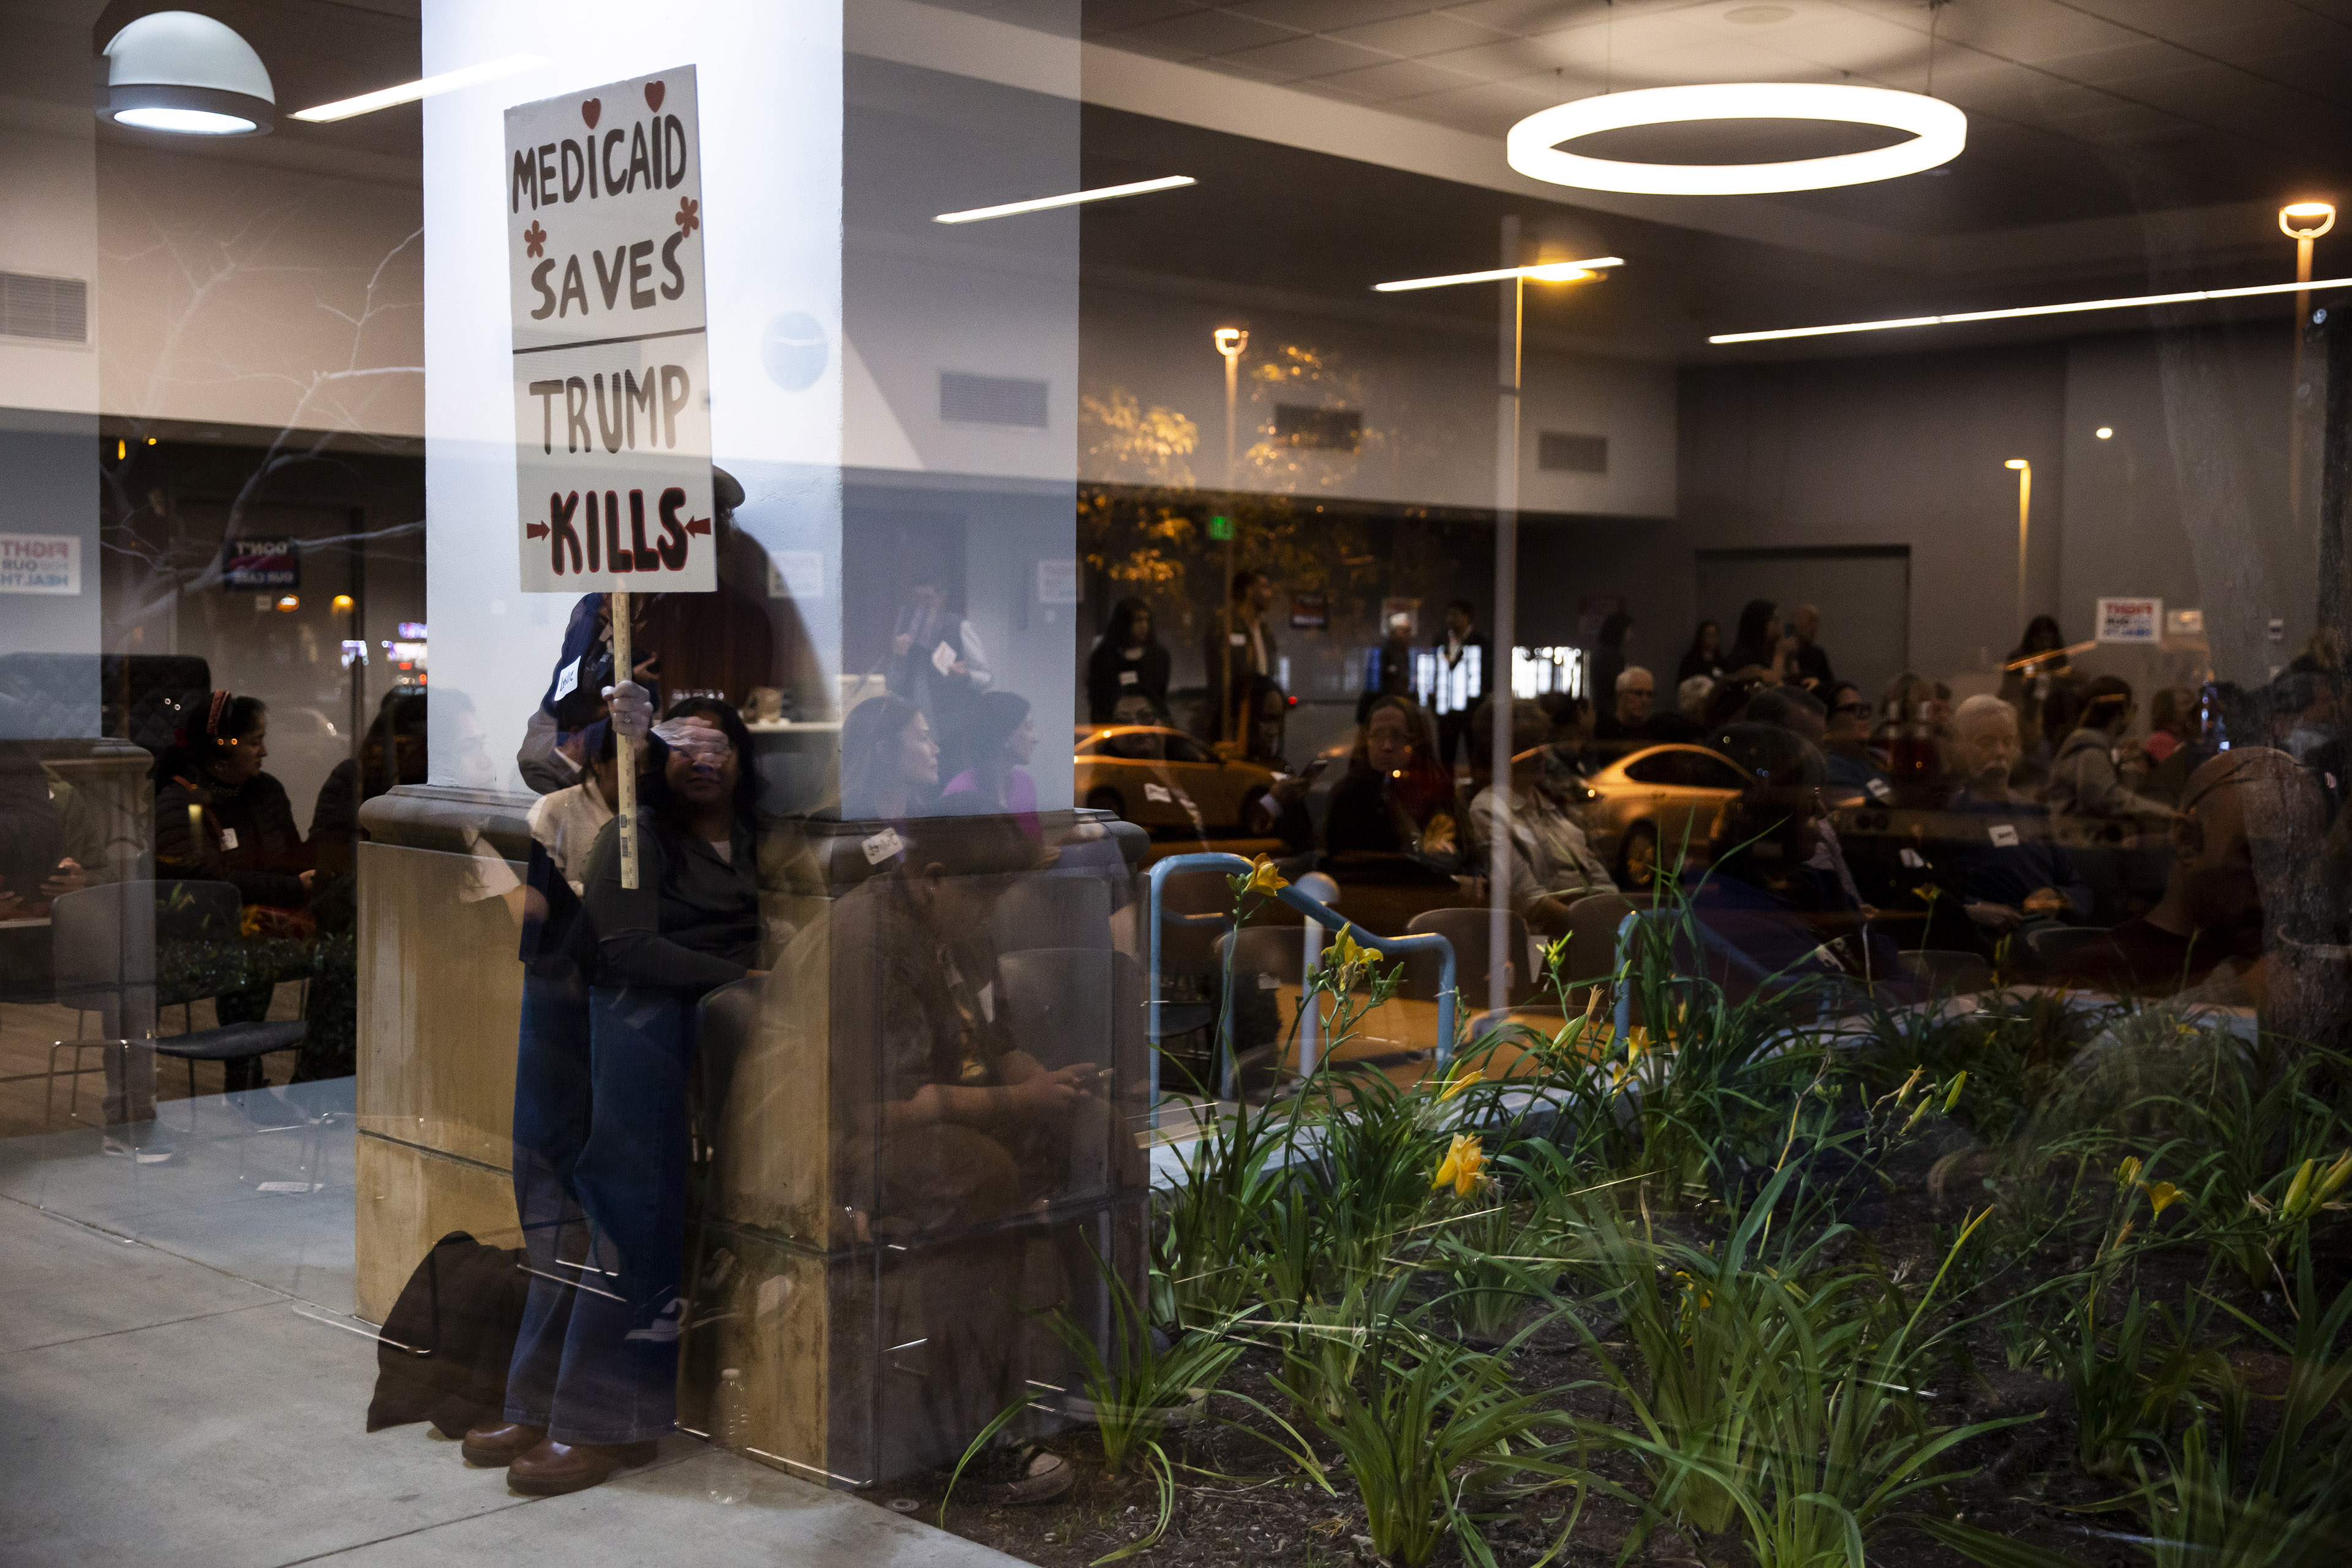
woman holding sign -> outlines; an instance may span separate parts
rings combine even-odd
[[[509,1369],[506,1424],[468,1433],[466,1452],[476,1463],[507,1462],[509,1486],[534,1496],[575,1492],[653,1458],[655,1440],[674,1426],[688,1136],[687,1088],[697,1053],[697,1005],[707,992],[762,972],[752,816],[759,789],[748,731],[727,703],[698,698],[677,703],[648,737],[638,819],[639,876],[634,889],[621,876],[617,820],[605,826],[590,854],[583,898],[587,932],[577,947],[593,969],[588,1005],[588,1072],[573,1089],[584,1104],[518,1106],[518,1139],[528,1125],[577,1144],[535,1151],[543,1166],[565,1171],[586,1223],[586,1256],[578,1272],[597,1289],[538,1275]]]

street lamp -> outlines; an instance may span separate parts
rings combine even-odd
[[[1224,421],[1224,562],[1220,582],[1223,637],[1220,641],[1223,681],[1218,700],[1223,709],[1213,741],[1247,737],[1232,680],[1234,633],[1232,590],[1234,552],[1233,495],[1236,476],[1238,363],[1249,337],[1245,329],[1222,326],[1213,331],[1213,340],[1224,363],[1225,416]],[[1233,733],[1226,734],[1229,716]]]
[[[2296,283],[2290,406],[2288,494],[2290,515],[2301,516],[2302,421],[2305,395],[2303,366],[2303,336],[2309,308],[2308,285],[2311,281],[2315,241],[2332,229],[2336,214],[2331,203],[2310,201],[2292,204],[2280,208],[2278,222],[2282,232],[2297,242]]]
[[[1510,780],[1512,758],[1510,709],[1513,694],[1509,676],[1516,636],[1516,564],[1518,515],[1525,295],[1528,282],[1567,284],[1591,281],[1623,262],[1614,256],[1528,265],[1522,260],[1518,216],[1507,214],[1501,220],[1500,268],[1375,285],[1376,291],[1391,292],[1496,281],[1504,283],[1499,304],[1496,451],[1496,522],[1494,645],[1497,650],[1496,672],[1486,680],[1495,729],[1490,760],[1496,815],[1489,834],[1489,1009],[1498,1016],[1507,1009],[1511,955],[1507,940],[1511,833]]]
[[[2021,628],[2026,625],[2028,610],[2028,590],[2027,573],[2032,468],[2029,459],[2019,458],[2006,460],[2004,467],[2018,473],[2018,552],[2017,625]]]

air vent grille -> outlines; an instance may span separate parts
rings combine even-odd
[[[1299,448],[1350,453],[1360,451],[1362,433],[1362,415],[1359,410],[1277,404],[1275,412],[1275,433],[1277,442]]]
[[[1045,429],[1048,427],[1048,384],[1042,380],[998,377],[959,373],[942,373],[940,381],[940,416],[943,422]]]
[[[88,286],[84,280],[0,272],[0,335],[58,342],[84,343],[88,341]]]
[[[1608,472],[1608,440],[1602,436],[1543,430],[1539,435],[1538,465],[1542,470],[1600,474]]]

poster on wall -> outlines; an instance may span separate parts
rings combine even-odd
[[[2137,597],[2101,597],[2096,600],[2095,639],[2100,644],[2155,644],[2159,641],[2163,616],[2163,602],[2159,599]]]
[[[79,537],[0,532],[0,593],[70,595],[80,593]]]
[[[709,591],[715,587],[697,74],[689,65],[508,109],[500,186],[507,201],[520,564],[524,592]]]
[[[289,538],[270,539],[230,539],[224,545],[221,585],[227,591],[294,591],[299,587],[299,562],[297,543]]]

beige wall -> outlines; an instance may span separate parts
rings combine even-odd
[[[412,436],[423,435],[421,196],[415,187],[370,183],[108,140],[98,148],[97,271],[93,311],[99,329],[99,394],[103,412],[137,417]]]

